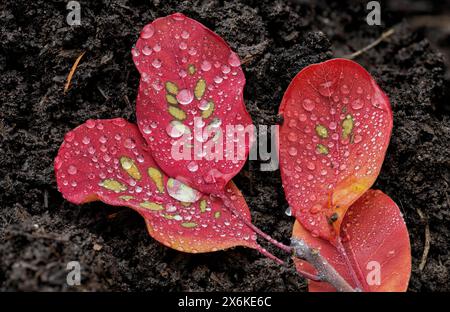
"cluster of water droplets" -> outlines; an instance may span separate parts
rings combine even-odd
[[[340,79],[324,81],[315,88],[314,92],[290,93],[290,98],[285,98],[286,104],[284,114],[284,123],[280,134],[282,143],[280,147],[281,163],[285,179],[284,186],[294,190],[287,195],[292,197],[288,202],[296,202],[301,201],[304,207],[310,207],[303,212],[314,215],[321,211],[320,207],[314,204],[320,201],[314,194],[331,191],[338,182],[346,177],[347,173],[360,177],[375,174],[379,168],[380,162],[379,151],[386,147],[383,135],[387,126],[388,118],[386,110],[376,110],[383,99],[377,87],[365,82],[357,86],[345,83],[348,79],[342,75]],[[308,220],[312,224],[322,221],[322,214]],[[358,79],[358,74],[353,74],[353,79]],[[310,85],[314,84],[309,80]]]

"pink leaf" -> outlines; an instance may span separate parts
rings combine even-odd
[[[348,207],[370,188],[379,173],[390,138],[393,121],[389,100],[367,71],[355,62],[343,59],[334,59],[322,63],[309,66],[301,71],[292,81],[283,98],[279,113],[284,116],[284,122],[280,129],[279,139],[280,163],[284,190],[294,215],[301,224],[314,235],[335,242],[338,237],[342,220]]]
[[[251,137],[253,133],[252,122],[243,102],[243,91],[245,80],[237,54],[233,52],[224,40],[201,24],[179,13],[157,19],[144,27],[136,44],[132,51],[134,61],[141,75],[137,105],[138,125],[149,146],[154,159],[165,173],[205,193],[221,193],[228,182],[239,172],[246,160],[249,150]],[[235,140],[227,131],[231,131],[233,126],[239,134]]]
[[[230,213],[223,203],[221,199],[203,194],[164,174],[153,160],[137,127],[123,119],[89,120],[67,134],[55,160],[55,169],[58,188],[65,198],[71,202],[78,204],[99,200],[110,205],[131,207],[145,218],[150,235],[166,246],[182,251],[194,253],[213,251],[241,245],[261,250],[255,241],[256,236],[242,221]],[[244,198],[231,181],[225,188],[233,206],[246,220],[250,221],[250,213]]]

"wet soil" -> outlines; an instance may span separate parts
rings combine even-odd
[[[408,23],[408,16],[441,14],[450,8],[449,3],[410,5],[410,1],[401,1],[405,6],[382,5],[382,26],[367,26],[365,1],[318,1],[312,5],[307,1],[182,1],[178,0],[158,1],[81,1],[82,25],[67,26],[65,1],[7,1],[0,3],[0,74],[0,290],[181,291],[306,291],[305,282],[291,269],[281,268],[252,250],[240,248],[215,253],[194,255],[177,252],[164,247],[147,235],[143,220],[131,210],[97,203],[78,206],[66,202],[57,191],[52,163],[65,133],[90,118],[122,117],[135,121],[134,102],[138,85],[138,74],[132,62],[130,52],[142,26],[157,17],[178,11],[198,20],[222,36],[247,61],[243,67],[247,78],[245,93],[246,105],[256,124],[273,124],[284,91],[295,74],[307,65],[350,53],[370,43],[392,26],[396,32],[387,40],[356,59],[372,74],[391,99],[394,115],[393,135],[384,165],[375,186],[390,195],[401,207],[410,233],[413,259],[413,271],[409,289],[413,291],[450,291],[450,246],[450,105],[444,57],[437,49],[448,52],[448,43],[434,32],[432,44],[427,38],[426,26]],[[255,224],[278,240],[288,242],[293,220],[283,213],[288,206],[284,199],[279,172],[260,172],[258,161],[251,161],[235,179],[248,201]],[[82,270],[81,286],[72,287],[66,285],[66,266],[69,261],[80,261]],[[76,58],[85,51],[85,55],[77,69],[68,94],[63,92],[66,77]],[[423,270],[419,268],[424,250],[427,226],[430,233],[430,249]]]

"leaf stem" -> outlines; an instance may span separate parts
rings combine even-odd
[[[239,218],[242,222],[256,233],[268,241],[282,250],[288,253],[292,253],[292,247],[291,247],[280,242],[274,239],[269,235],[265,233],[253,224],[238,211],[236,210],[226,194],[221,194],[217,195],[224,201],[224,204],[227,209],[233,214]]]
[[[351,285],[347,283],[343,277],[332,267],[326,259],[321,256],[319,251],[310,247],[302,240],[291,238],[291,246],[288,246],[274,239],[269,235],[265,233],[253,224],[238,211],[235,209],[233,204],[226,194],[222,193],[217,195],[224,201],[224,206],[233,214],[241,220],[244,224],[266,240],[282,250],[294,256],[304,260],[311,264],[318,271],[318,276],[301,270],[297,270],[298,273],[308,279],[319,282],[327,282],[336,288],[337,291],[344,292],[355,292]],[[281,265],[286,265],[286,263],[269,252],[264,248],[258,245],[257,250],[267,257],[275,261]]]
[[[291,245],[294,251],[294,256],[304,260],[311,264],[316,270],[321,281],[326,282],[330,284],[335,287],[337,291],[342,292],[355,292],[356,290],[346,281],[320,253],[320,251],[312,248],[301,239],[291,238]]]
[[[343,246],[341,238],[339,237],[337,241],[337,247],[336,245],[337,250],[341,255],[344,259],[347,269],[353,281],[359,289],[363,289],[362,285],[356,274],[355,270],[354,270],[345,248]]]

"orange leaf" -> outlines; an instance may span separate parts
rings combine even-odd
[[[349,208],[342,224],[341,236],[345,250],[351,261],[352,266],[357,275],[358,279],[363,287],[363,291],[378,292],[397,291],[406,291],[411,273],[411,257],[410,244],[407,229],[398,206],[385,194],[378,190],[369,190]],[[323,239],[312,236],[297,220],[293,229],[293,237],[303,240],[313,248],[320,250],[321,254],[353,287],[357,287],[352,280],[345,261],[334,245]],[[329,283],[309,281],[309,290],[313,292],[336,291]],[[298,269],[314,274],[316,273],[313,267],[302,260],[294,259]]]

